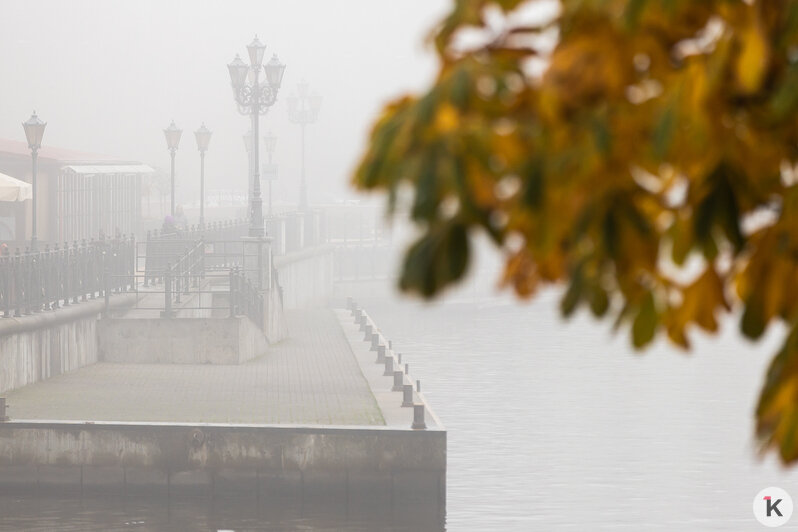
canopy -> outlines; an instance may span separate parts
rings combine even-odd
[[[153,173],[155,169],[143,164],[130,164],[102,165],[69,165],[64,167],[65,170],[70,170],[78,174],[88,175],[111,174],[140,174]]]
[[[10,176],[0,173],[0,201],[5,202],[20,202],[32,198],[32,188],[31,184],[25,182]]]

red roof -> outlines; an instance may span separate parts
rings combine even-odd
[[[118,158],[84,152],[75,151],[66,149],[48,146],[42,146],[39,151],[39,159],[49,159],[61,162],[74,162],[78,161],[85,162],[89,161],[94,163],[103,162],[112,162],[117,163],[123,161]],[[0,138],[0,158],[4,155],[15,155],[29,157],[31,152],[26,142]]]

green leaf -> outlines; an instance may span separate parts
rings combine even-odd
[[[469,260],[469,245],[466,225],[462,223],[452,221],[435,227],[411,246],[405,256],[404,265],[400,281],[400,287],[403,291],[416,292],[426,298],[431,298],[447,286],[462,278],[466,271]]]
[[[741,332],[747,337],[751,339],[758,339],[764,332],[766,325],[764,318],[764,314],[763,303],[760,297],[754,295],[747,300],[741,320]]]
[[[570,316],[576,309],[582,297],[583,285],[581,266],[576,268],[571,277],[571,281],[567,291],[560,303],[561,314],[566,317]]]
[[[641,348],[650,342],[654,336],[658,322],[658,315],[656,310],[652,293],[648,292],[646,295],[633,323],[632,332],[633,345],[637,348]]]
[[[598,284],[594,284],[591,288],[589,302],[591,311],[595,317],[602,317],[608,309],[609,305],[609,300],[608,295],[604,288]]]
[[[522,197],[523,203],[533,209],[538,210],[542,207],[545,193],[545,181],[542,163],[539,159],[533,159],[526,167],[524,186]]]
[[[458,110],[463,111],[467,110],[471,89],[471,81],[468,74],[464,68],[459,68],[452,77],[451,84],[451,102]]]
[[[437,213],[439,201],[437,181],[437,161],[433,154],[428,154],[421,166],[418,180],[416,188],[416,192],[411,214],[412,218],[417,221],[424,220],[429,221],[434,219]]]
[[[616,259],[618,252],[617,240],[618,230],[617,222],[614,210],[611,207],[606,213],[602,225],[602,241],[607,253],[611,258]]]
[[[594,117],[590,124],[594,142],[597,150],[600,154],[605,156],[610,153],[612,141],[611,133],[607,124],[606,120],[600,117]]]
[[[668,153],[676,127],[677,117],[673,104],[667,106],[660,116],[653,133],[653,148],[654,154],[657,159],[662,159]]]

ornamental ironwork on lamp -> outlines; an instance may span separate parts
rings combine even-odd
[[[250,237],[265,237],[259,169],[259,116],[266,113],[276,101],[286,66],[274,55],[266,65],[262,65],[265,47],[256,36],[247,47],[250,64],[245,64],[238,55],[227,65],[234,97],[240,113],[251,117],[251,124],[252,141],[245,141],[245,146],[249,148],[251,183],[252,190],[250,196]],[[265,82],[260,80],[261,66],[266,78]]]

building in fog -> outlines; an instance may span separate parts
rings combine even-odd
[[[37,181],[37,225],[38,237],[41,242],[63,242],[97,237],[100,233],[111,234],[116,232],[129,233],[138,231],[141,218],[141,180],[143,175],[153,173],[153,169],[145,164],[52,147],[42,147],[39,151]],[[21,202],[0,202],[0,241],[21,244],[30,239],[32,202],[28,200]],[[25,142],[0,139],[0,172],[30,184],[32,175],[30,150]]]

